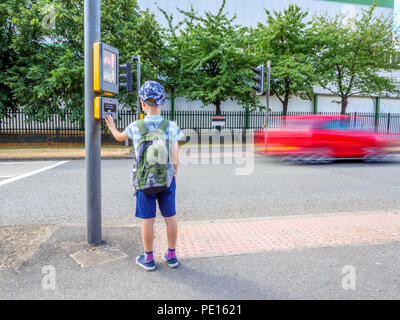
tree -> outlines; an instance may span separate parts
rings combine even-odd
[[[398,94],[400,84],[391,73],[393,66],[391,59],[395,54],[395,50],[398,39],[393,32],[393,23],[392,19],[373,16],[376,3],[352,21],[343,15],[337,15],[333,17],[321,16],[315,19],[312,30],[315,40],[314,55],[315,59],[313,64],[318,78],[318,84],[340,98],[341,113],[345,115],[349,97],[356,95],[379,95]]]
[[[310,23],[305,21],[308,13],[296,5],[290,5],[287,9],[282,12],[273,12],[273,15],[266,9],[267,19],[267,23],[263,24],[259,23],[256,29],[252,30],[253,43],[252,46],[257,56],[257,60],[265,65],[267,60],[271,60],[271,93],[276,95],[283,107],[283,115],[287,114],[289,99],[293,96],[300,96],[301,98],[311,100],[313,95],[313,86],[316,82],[316,78],[311,64],[312,56],[312,52],[310,46],[310,34],[306,31]]]
[[[400,39],[400,6],[398,6],[397,9],[398,10],[394,12],[394,24],[395,36],[398,38],[396,39]],[[396,69],[400,69],[400,43],[398,43],[397,46],[397,51],[396,55],[392,58],[392,63],[394,64],[394,68]]]
[[[21,1],[11,0],[6,0],[0,3],[0,118],[4,116],[9,110],[16,110],[18,106],[15,98],[12,93],[10,86],[7,82],[8,78],[8,72],[18,58],[18,54],[11,46],[14,34],[15,34],[15,27],[12,22],[12,16],[16,14],[19,10],[19,5],[21,5]]]
[[[172,46],[181,50],[174,50],[178,57],[180,68],[179,77],[172,75],[178,94],[186,96],[188,100],[200,100],[204,105],[215,104],[217,114],[221,114],[221,103],[229,98],[236,100],[239,104],[255,107],[259,106],[251,88],[251,57],[245,52],[247,35],[247,29],[234,25],[235,16],[229,19],[224,12],[225,0],[224,0],[217,14],[205,11],[205,18],[198,15],[192,7],[191,11],[178,10],[185,15],[185,19],[180,30],[180,35],[174,38]]]
[[[56,2],[49,0],[39,0],[37,1],[28,1],[12,19],[16,30],[12,43],[12,47],[18,54],[18,58],[9,73],[8,82],[20,106],[24,107],[24,112],[38,119],[44,119],[51,114],[59,112],[61,107],[72,112],[73,118],[82,120],[84,115],[84,19],[83,0],[67,0]],[[142,56],[142,78],[154,78],[158,72],[157,68],[160,64],[163,45],[159,26],[148,10],[140,11],[136,0],[103,0],[101,8],[101,41],[119,49],[121,64],[130,61],[132,54],[138,54]],[[45,8],[53,5],[55,16],[55,28],[44,28],[42,19],[47,13]],[[117,97],[122,103],[136,107],[136,93],[129,96],[122,91]]]
[[[182,43],[179,39],[179,28],[183,25],[183,20],[176,25],[173,24],[173,18],[172,14],[168,15],[166,11],[159,7],[158,9],[161,11],[167,21],[168,27],[166,28],[162,28],[162,33],[165,44],[164,57],[163,55],[160,71],[159,77],[167,90],[169,89],[171,96],[171,100],[174,98],[176,91],[183,91],[180,85],[184,75],[181,56],[182,50]]]

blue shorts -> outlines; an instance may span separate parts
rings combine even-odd
[[[175,205],[175,195],[176,185],[174,177],[168,190],[166,190],[153,195],[147,195],[143,192],[137,190],[136,197],[136,211],[135,216],[139,218],[146,219],[156,218],[156,199],[163,217],[171,217],[176,214]]]

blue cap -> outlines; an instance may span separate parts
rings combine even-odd
[[[155,81],[146,81],[141,87],[138,94],[141,99],[146,103],[152,106],[164,106],[165,100],[165,91],[163,86],[157,82]],[[150,97],[151,98],[155,100],[155,104],[147,101]]]

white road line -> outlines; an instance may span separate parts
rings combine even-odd
[[[25,178],[39,173],[53,168],[59,166],[68,162],[69,161],[62,161],[53,165],[42,168],[25,174],[19,175],[14,177],[0,182],[0,186],[3,185],[20,180]]]
[[[15,176],[13,175],[9,175],[5,176],[0,176],[0,179],[11,178]]]

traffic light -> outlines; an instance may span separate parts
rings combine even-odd
[[[120,83],[120,87],[124,88],[128,91],[126,92],[132,92],[132,63],[129,62],[123,65],[120,65],[120,69],[121,68],[127,72],[123,74],[120,74],[120,78],[123,79],[127,80],[126,81],[125,83]]]
[[[257,95],[263,95],[264,93],[264,65],[261,65],[256,68],[252,68],[252,70],[255,74],[256,72],[256,76],[252,78],[256,83],[256,85],[252,87],[256,92]]]

